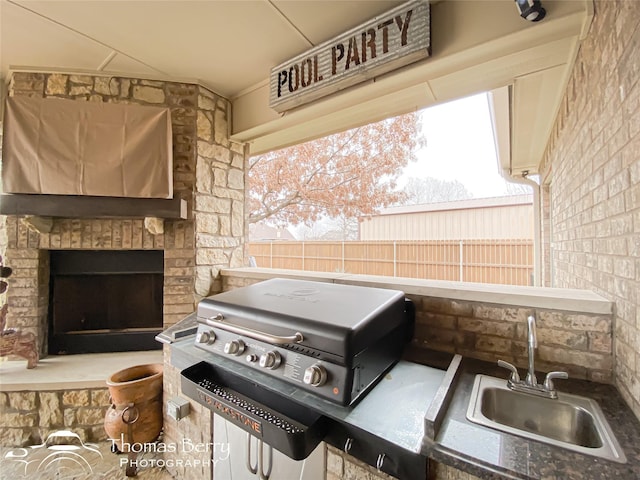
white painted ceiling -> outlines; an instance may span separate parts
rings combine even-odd
[[[229,99],[265,80],[272,67],[403,2],[395,0],[299,0],[208,0],[130,1],[108,0],[83,1],[75,0],[0,0],[1,75],[5,79],[10,67],[21,67],[143,75],[197,80]]]
[[[581,38],[585,35],[593,14],[592,0],[543,0],[548,17],[535,24],[519,18],[513,0],[431,0],[433,53],[429,59],[302,108],[279,115],[268,107],[268,79],[271,68],[390,9],[406,0],[0,0],[0,93],[10,70],[86,72],[198,82],[233,101],[233,140],[251,143],[252,153],[274,149],[477,92],[509,87],[502,109],[500,160],[503,168],[510,173],[536,172],[552,127]]]

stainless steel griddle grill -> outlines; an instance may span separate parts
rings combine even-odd
[[[195,339],[196,351],[202,351],[202,361],[182,371],[182,392],[295,460],[305,458],[325,436],[332,424],[319,408],[312,409],[299,401],[300,395],[326,402],[328,406],[352,408],[400,358],[405,345],[412,333],[413,307],[400,291],[325,283],[282,279],[273,279],[210,297],[201,301],[197,310],[198,327]]]

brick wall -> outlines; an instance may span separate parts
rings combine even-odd
[[[551,199],[547,214],[551,222],[550,260],[552,286],[590,289],[615,302],[614,340],[615,364],[615,383],[635,413],[640,417],[640,262],[640,81],[640,10],[636,1],[631,0],[595,1],[595,16],[587,37],[582,43],[543,162],[546,182],[549,186]]]
[[[450,300],[440,298],[409,296],[416,306],[416,330],[413,342],[417,345],[492,362],[502,359],[521,367],[527,367],[527,316],[534,315],[537,320],[537,336],[539,344],[536,356],[536,368],[542,371],[563,370],[568,372],[571,378],[587,379],[607,383],[611,381],[612,371],[612,348],[611,319],[609,315],[590,314],[526,307]]]
[[[550,208],[550,189],[549,185],[540,185],[540,195],[539,199],[540,203],[541,231],[540,241],[541,259],[541,286],[550,287],[551,283],[552,272],[550,250],[551,235]]]

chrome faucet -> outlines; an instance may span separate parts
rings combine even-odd
[[[528,332],[527,336],[528,354],[528,371],[524,381],[521,380],[517,368],[513,365],[502,360],[498,360],[498,365],[511,371],[511,375],[507,383],[508,388],[517,391],[554,399],[558,397],[552,379],[564,379],[568,378],[568,373],[561,371],[554,371],[547,374],[543,384],[538,384],[536,379],[534,362],[535,356],[535,351],[538,346],[536,328],[536,318],[531,314],[527,319]]]
[[[535,351],[538,346],[537,342],[536,325],[536,321],[534,315],[530,315],[527,317],[528,331],[528,372],[525,381],[526,385],[533,386],[537,385],[537,379],[535,374],[534,363]]]

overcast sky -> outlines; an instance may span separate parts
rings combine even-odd
[[[417,153],[418,161],[408,166],[404,172],[404,177],[433,177],[445,180],[457,180],[464,184],[475,198],[479,198],[506,195],[505,181],[499,174],[487,94],[483,93],[426,109],[422,113],[423,130],[428,145]]]

